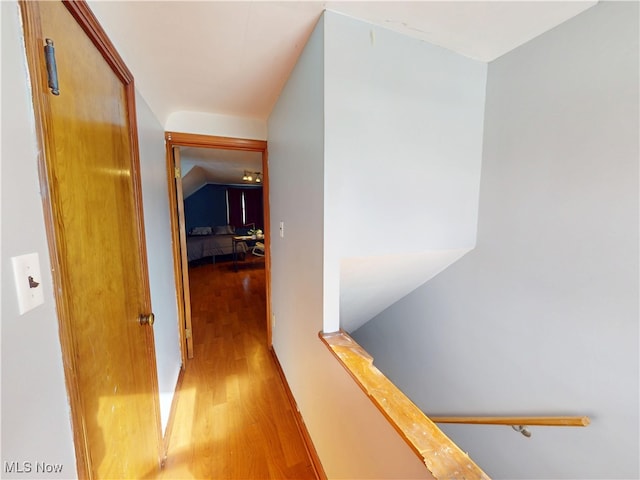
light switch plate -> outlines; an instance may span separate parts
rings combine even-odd
[[[41,272],[40,271],[39,256],[37,252],[20,256],[12,257],[12,261],[14,273],[14,279],[16,286],[18,301],[19,313],[21,315],[42,304],[44,301]]]

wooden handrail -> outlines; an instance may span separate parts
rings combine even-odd
[[[344,331],[333,333],[319,333],[320,338],[368,397],[425,465],[435,479],[448,480],[455,478],[464,478],[470,480],[489,480],[488,476],[454,443],[407,397],[381,372],[373,365],[373,358]]]
[[[561,426],[584,427],[590,424],[590,420],[588,416],[565,416],[543,417],[479,417],[461,417],[447,416],[428,416],[435,423],[475,424],[530,426]]]

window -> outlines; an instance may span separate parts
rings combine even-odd
[[[242,192],[241,194],[241,198],[242,218],[242,224],[245,225],[247,224],[246,215],[245,196],[245,192]]]

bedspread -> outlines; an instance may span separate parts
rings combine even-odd
[[[219,255],[228,255],[233,253],[233,237],[236,235],[219,235],[187,236],[187,252],[188,262],[202,258]],[[238,242],[236,246],[236,251],[244,253],[248,252],[248,245],[244,242]]]

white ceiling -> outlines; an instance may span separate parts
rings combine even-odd
[[[263,120],[267,119],[312,30],[324,9],[331,9],[447,48],[469,57],[488,62],[594,5],[594,1],[549,2],[449,1],[378,2],[374,1],[327,2],[309,1],[102,1],[90,0],[89,4],[136,79],[136,86],[162,124],[166,125],[169,114],[176,112],[203,112]],[[222,159],[220,151],[183,149],[183,165],[187,171],[195,165],[199,166],[185,180],[185,195],[207,183],[236,183],[243,169],[261,170],[251,164],[256,162],[229,152]]]
[[[185,199],[206,183],[235,184],[255,184],[255,182],[243,182],[242,178],[245,171],[262,173],[262,153],[256,152],[202,148],[180,147],[183,191]]]
[[[469,57],[488,62],[548,30],[595,4],[591,1],[548,2],[452,1],[377,2],[365,1],[340,2],[296,1],[281,2],[261,1],[134,1],[102,1],[90,0],[89,4],[134,75],[138,89],[163,125],[172,112],[184,111],[205,112],[260,119],[266,119],[323,9],[327,8],[359,18],[450,49]]]

